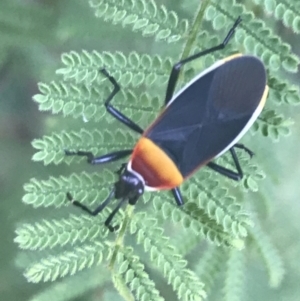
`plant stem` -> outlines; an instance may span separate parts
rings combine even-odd
[[[125,217],[122,223],[121,228],[119,232],[115,241],[113,254],[109,263],[109,268],[113,271],[115,261],[119,250],[123,245],[124,238],[126,231],[127,226],[132,217],[134,206],[130,205],[127,205],[125,212]]]
[[[184,59],[191,55],[191,51],[194,43],[196,39],[203,17],[206,8],[211,1],[212,0],[202,0],[200,4],[197,11],[192,27],[189,34],[189,37],[184,47],[182,53],[181,58],[180,60]]]

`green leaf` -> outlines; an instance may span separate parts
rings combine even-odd
[[[223,28],[225,21],[225,17],[223,15],[219,14],[214,18],[212,23],[215,30],[221,30],[219,29]]]
[[[163,29],[165,30],[160,30],[156,36],[156,40],[163,40],[167,39],[170,35],[171,34],[171,30],[169,29]]]
[[[208,6],[205,11],[205,18],[210,21],[211,21],[215,18],[216,14],[216,11],[214,7],[212,6]]]

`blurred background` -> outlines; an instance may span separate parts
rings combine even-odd
[[[23,275],[23,268],[18,267],[20,259],[19,250],[13,240],[15,236],[14,231],[18,224],[41,212],[21,203],[24,185],[31,177],[46,178],[50,175],[58,175],[69,168],[65,165],[44,167],[42,163],[35,163],[30,160],[34,152],[30,144],[33,139],[49,133],[63,129],[72,129],[73,121],[43,112],[39,112],[37,106],[32,100],[32,96],[37,93],[37,82],[50,82],[54,77],[55,71],[60,65],[60,57],[63,52],[98,49],[99,53],[104,50],[114,51],[120,50],[126,53],[132,50],[150,53],[158,53],[171,56],[176,54],[180,48],[160,50],[161,43],[153,43],[153,39],[143,39],[141,44],[140,35],[136,35],[127,29],[120,31],[119,27],[111,25],[95,18],[87,2],[78,0],[0,0],[0,7],[0,218],[0,299],[12,301],[23,300],[31,300],[46,285],[28,283]],[[300,155],[299,151],[300,141],[300,107],[283,107],[284,114],[295,120],[291,136],[274,143],[267,139],[260,145],[250,146],[264,163],[264,172],[272,177],[272,185],[263,188],[272,203],[270,217],[265,223],[265,228],[270,235],[284,260],[286,271],[286,276],[280,288],[272,290],[268,287],[267,278],[263,269],[260,265],[249,267],[249,284],[252,288],[248,300],[300,300],[300,263],[299,259],[300,253],[300,207],[299,203]],[[279,22],[274,22],[274,29],[284,40],[292,45],[294,53],[300,55],[300,38],[287,29]],[[192,12],[187,3],[196,8],[197,1],[179,1],[163,0],[165,5],[175,11],[182,17],[191,18]],[[96,298],[87,297],[83,300],[122,300],[112,288],[104,296]],[[299,85],[299,75],[295,74],[291,79]],[[271,153],[274,160],[265,160]]]

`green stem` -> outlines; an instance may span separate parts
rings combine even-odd
[[[117,255],[119,251],[119,250],[123,245],[124,238],[126,231],[127,226],[129,222],[132,218],[134,208],[135,207],[131,205],[127,205],[125,212],[125,217],[122,223],[121,229],[120,230],[115,241],[113,254],[109,263],[109,268],[113,271],[115,260],[116,262]]]
[[[191,29],[189,35],[189,37],[183,49],[183,50],[180,61],[181,60],[186,58],[191,55],[190,54],[194,43],[199,32],[199,29],[201,25],[204,13],[206,9],[206,8],[211,1],[212,0],[203,0],[200,4],[198,8],[198,10],[195,16],[195,18]]]

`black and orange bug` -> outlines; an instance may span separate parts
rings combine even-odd
[[[204,55],[223,49],[232,37],[236,28],[241,21],[239,16],[221,44],[193,55],[181,61],[174,65],[169,78],[165,100],[165,108],[158,117],[145,131],[135,123],[111,105],[111,100],[121,88],[115,80],[105,69],[99,70],[115,87],[105,102],[105,107],[109,113],[133,131],[140,133],[142,136],[133,149],[128,149],[110,153],[99,157],[94,157],[91,152],[75,151],[77,152],[65,151],[67,155],[86,156],[89,164],[101,164],[118,160],[127,156],[131,155],[128,164],[123,164],[119,172],[119,179],[114,185],[106,200],[93,211],[73,198],[70,193],[66,193],[68,200],[91,215],[97,215],[113,198],[120,199],[116,207],[107,218],[105,224],[112,232],[116,228],[110,225],[114,216],[126,200],[131,206],[135,204],[144,191],[171,190],[178,205],[183,205],[183,199],[179,189],[179,185],[201,167],[206,166],[223,175],[235,180],[239,180],[244,176],[234,148],[242,148],[252,156],[252,152],[243,145],[237,143],[255,121],[264,107],[268,92],[268,87],[266,83],[266,71],[261,61],[255,57],[241,54],[236,54],[218,61],[198,75],[177,93],[173,95],[182,66]],[[228,151],[231,153],[237,171],[230,170],[211,161]]]

